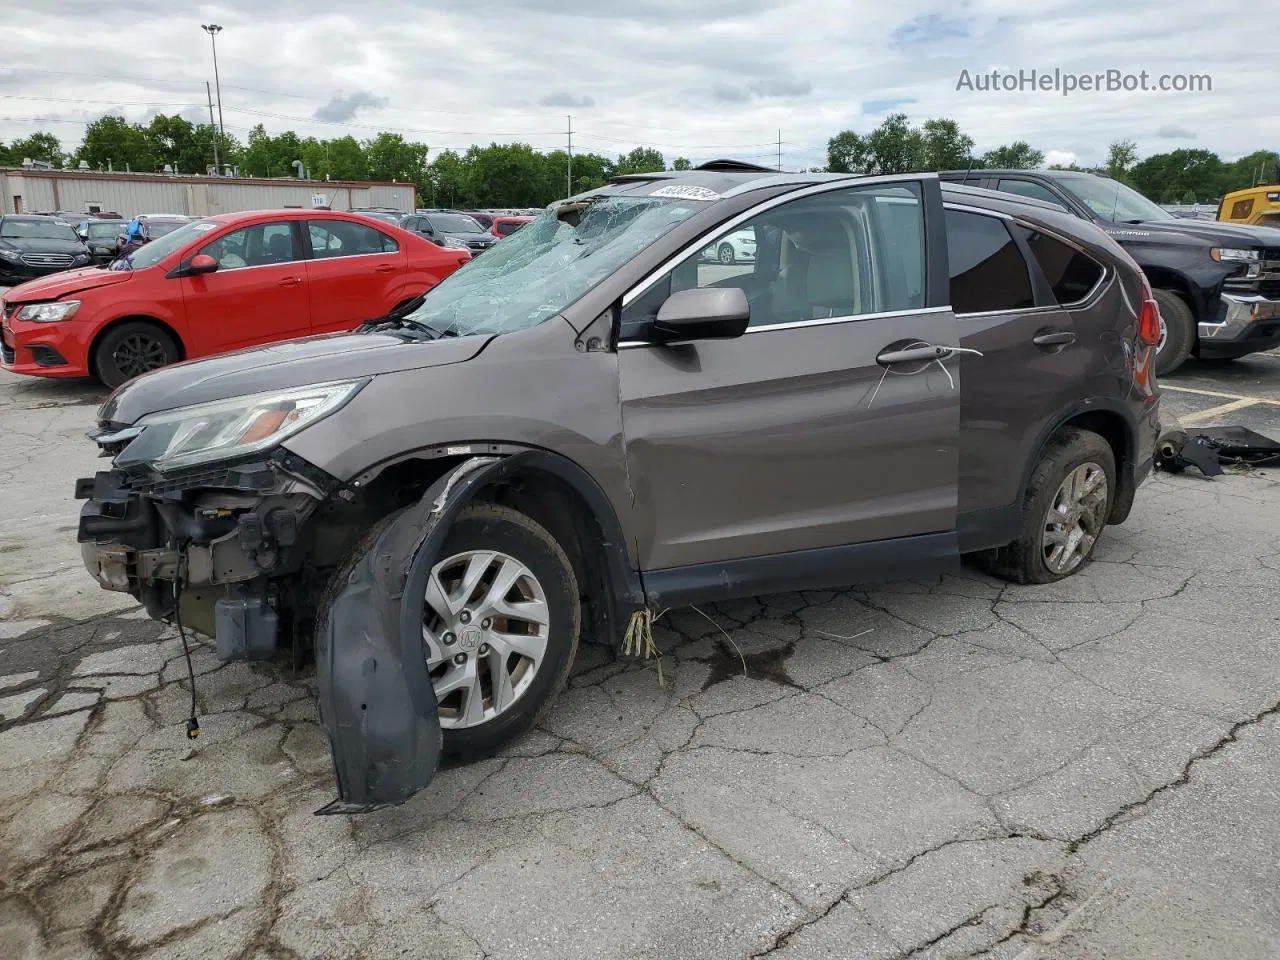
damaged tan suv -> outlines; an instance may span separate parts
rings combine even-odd
[[[1107,524],[1123,522],[1150,464],[1159,424],[1152,361],[1160,320],[1142,272],[1102,231],[1047,204],[939,182],[932,174],[873,177],[785,174],[721,160],[692,171],[633,175],[557,204],[414,304],[348,335],[311,338],[159,370],[122,387],[102,407],[94,438],[113,465],[76,485],[84,504],[79,533],[87,568],[104,588],[131,592],[152,615],[212,635],[223,658],[270,658],[279,648],[315,649],[322,716],[333,748],[338,798],[322,812],[356,812],[401,801],[431,781],[443,752],[467,759],[493,751],[529,727],[562,687],[580,642],[617,644],[655,608],[800,588],[839,586],[950,570],[968,553],[1012,581],[1049,582],[1081,569]],[[756,254],[749,262],[709,262],[701,253],[726,236],[752,235]]]

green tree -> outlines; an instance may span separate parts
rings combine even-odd
[[[1106,168],[1110,177],[1128,182],[1129,174],[1137,159],[1136,145],[1133,140],[1123,139],[1110,143]]]
[[[329,176],[337,180],[361,180],[368,179],[368,163],[361,144],[353,137],[347,136],[327,141],[327,163]],[[295,154],[301,152],[300,143],[295,149]]]
[[[830,173],[863,173],[867,171],[870,160],[870,152],[865,138],[853,131],[846,130],[829,139],[827,148],[828,158],[827,168]]]
[[[870,157],[870,169],[866,171],[883,174],[912,172],[926,169],[927,163],[925,137],[922,131],[910,125],[906,115],[900,113],[889,116],[866,137],[867,147]]]
[[[461,156],[453,150],[446,150],[437,155],[429,168],[429,181],[431,185],[431,206],[440,207],[453,207],[468,204],[466,166]]]
[[[1133,185],[1151,199],[1164,203],[1178,203],[1188,195],[1202,201],[1221,197],[1223,185],[1229,180],[1229,170],[1217,155],[1206,149],[1178,149],[1168,153],[1153,155],[1134,165],[1130,174]]]
[[[1031,169],[1040,167],[1044,160],[1044,153],[1033,148],[1025,141],[1018,140],[1010,144],[1001,146],[986,152],[982,157],[982,165],[989,168],[1002,169]]]
[[[91,168],[99,170],[126,170],[154,172],[157,166],[153,144],[143,127],[129,124],[123,117],[106,115],[87,125],[83,141],[74,158],[76,162],[86,161]]]
[[[7,149],[9,156],[4,162],[15,164],[20,164],[26,159],[38,160],[50,163],[57,167],[63,166],[65,159],[61,143],[53,134],[46,132],[38,132],[24,138],[14,140]]]
[[[537,153],[527,144],[501,144],[493,143],[486,147],[472,147],[466,154],[468,191],[474,202],[496,207],[518,207],[536,205],[549,179],[546,175],[545,157]]]
[[[368,176],[373,180],[411,182],[418,184],[426,184],[428,146],[421,143],[407,141],[399,134],[384,132],[362,144],[367,164]]]
[[[686,171],[691,169],[691,163],[689,159],[684,157],[677,157],[672,161],[671,168],[674,171]]]
[[[971,166],[974,139],[961,131],[956,121],[945,118],[927,120],[923,125],[924,154],[925,158],[924,169],[931,170],[967,169]]]
[[[637,174],[662,171],[666,169],[665,159],[660,152],[653,148],[637,147],[628,153],[620,156],[613,170],[613,175]]]
[[[1270,150],[1259,150],[1240,158],[1227,165],[1222,186],[1222,193],[1229,192],[1261,184],[1269,185],[1280,184],[1280,154]]]

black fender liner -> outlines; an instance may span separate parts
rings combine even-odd
[[[466,460],[434,482],[417,503],[401,511],[349,572],[324,613],[316,635],[317,677],[321,716],[330,740],[338,798],[315,812],[320,815],[367,812],[384,806],[399,804],[429,784],[439,769],[442,741],[437,702],[421,647],[426,581],[454,518],[504,462],[501,458],[479,457]]]
[[[330,740],[338,797],[316,814],[360,813],[401,803],[429,784],[439,770],[442,748],[437,702],[422,650],[422,627],[427,579],[454,520],[481,489],[521,470],[545,471],[572,485],[583,496],[601,529],[606,570],[598,571],[608,588],[601,620],[612,629],[645,599],[638,574],[630,568],[620,526],[602,491],[575,464],[541,450],[528,450],[508,455],[471,457],[438,478],[415,504],[397,513],[367,552],[356,560],[322,614],[316,637],[317,678],[321,715]]]

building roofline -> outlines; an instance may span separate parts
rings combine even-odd
[[[126,180],[136,182],[155,182],[189,184],[229,184],[279,186],[288,185],[316,188],[355,188],[366,189],[372,187],[417,187],[412,181],[385,181],[303,180],[290,177],[272,178],[237,177],[215,177],[200,175],[146,173],[127,171],[94,171],[37,169],[18,166],[0,166],[0,174],[74,180]]]

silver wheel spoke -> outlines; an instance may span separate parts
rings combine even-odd
[[[546,627],[549,621],[549,615],[544,601],[529,601],[509,602],[503,601],[493,606],[493,612],[507,618],[531,623]]]
[[[514,702],[515,694],[506,663],[506,656],[494,649],[487,657],[487,662],[491,674],[492,686],[492,706],[495,713],[500,713]]]
[[[486,614],[499,612],[497,608],[522,576],[527,574],[525,568],[517,562],[509,558],[504,558],[501,562],[497,573],[478,609],[479,614]]]
[[[477,725],[484,722],[486,718],[481,687],[478,677],[476,681],[466,695],[465,705],[460,725],[468,727]]]
[[[530,686],[547,652],[550,613],[542,586],[524,563],[509,555],[490,550],[470,550],[442,560],[434,566],[425,591],[426,610],[423,627],[424,651],[439,706],[441,726],[447,729],[471,728],[494,719],[515,704]],[[488,582],[480,599],[474,597],[481,584]]]
[[[546,642],[545,637],[503,633],[492,633],[490,642],[505,653],[516,653],[531,659],[536,663],[540,662],[545,652]]]

